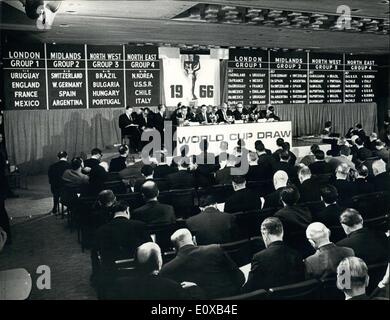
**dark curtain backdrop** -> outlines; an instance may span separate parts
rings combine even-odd
[[[332,121],[333,125],[333,131],[342,135],[346,133],[350,127],[357,123],[361,122],[367,134],[377,131],[377,107],[375,103],[362,103],[358,104],[303,104],[281,105],[275,106],[275,113],[283,120],[288,120],[292,121],[292,126],[293,136],[320,134],[324,126],[324,123],[328,120]]]
[[[102,148],[111,147],[116,143],[120,143],[120,131],[118,127],[118,117],[124,111],[120,109],[108,109],[62,110],[5,111],[5,130],[8,152],[11,162],[17,164],[24,173],[34,174],[46,171],[50,163],[56,160],[56,153],[61,150],[66,150],[71,158],[83,152],[88,154],[92,147]],[[377,119],[376,104],[352,104],[322,105],[285,105],[275,106],[276,112],[283,120],[292,120],[293,136],[319,134],[326,120],[332,120],[334,124],[334,130],[343,134],[355,123],[361,122],[368,133],[376,130]]]

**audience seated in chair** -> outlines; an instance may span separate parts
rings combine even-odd
[[[281,170],[276,172],[275,172],[273,176],[273,183],[275,191],[267,195],[263,198],[263,209],[268,208],[273,208],[282,207],[281,199],[280,195],[282,190],[288,185],[289,178],[286,172]]]
[[[236,224],[234,215],[229,214],[219,211],[217,207],[217,202],[213,196],[208,196],[200,200],[200,206],[201,213],[191,217],[186,220],[186,224],[191,233],[196,236],[197,245],[221,244],[235,241],[239,239],[238,228]]]
[[[337,288],[344,292],[345,296],[345,300],[369,300],[369,298],[366,294],[366,288],[369,282],[368,269],[366,264],[361,258],[357,257],[345,257],[339,264],[337,268]]]
[[[390,151],[381,140],[376,140],[375,143],[375,148],[373,152],[375,156],[381,159],[385,162],[387,163],[387,168],[389,168],[390,163]]]
[[[355,165],[359,164],[363,162],[369,158],[372,157],[372,151],[365,147],[364,144],[364,140],[360,137],[355,140],[355,144],[357,149],[356,153],[354,156],[352,160],[355,164]]]
[[[141,207],[134,210],[132,214],[132,219],[138,220],[143,222],[148,225],[165,224],[175,223],[176,219],[174,208],[170,205],[159,203],[157,199],[159,195],[159,190],[157,185],[153,180],[148,180],[143,183],[140,190],[145,201],[145,205]]]
[[[296,251],[287,246],[283,240],[284,232],[282,222],[277,218],[271,217],[265,219],[261,225],[261,234],[266,248],[253,256],[251,264],[251,270],[248,277],[248,280],[244,286],[243,291],[248,292],[260,289],[264,289],[296,283],[304,280],[304,266],[302,256]]]
[[[153,166],[149,165],[145,165],[141,168],[141,172],[142,178],[140,178],[135,181],[134,188],[134,192],[140,192],[141,190],[141,188],[145,181],[149,180],[153,180],[154,176],[154,170]]]
[[[314,222],[307,227],[306,234],[307,239],[316,251],[316,253],[304,259],[306,276],[308,279],[313,278],[326,278],[330,276],[336,275],[337,267],[341,260],[345,258],[345,257],[354,256],[354,253],[353,249],[345,247],[340,247],[331,242],[330,241],[330,230],[323,224],[319,222]]]
[[[159,272],[162,266],[162,256],[160,247],[156,244],[152,242],[147,242],[137,248],[135,256],[135,270],[133,270],[131,275],[119,277],[115,278],[112,283],[109,284],[106,290],[105,299],[124,300],[180,300],[186,298],[186,292],[180,284],[170,279],[165,278],[160,275]]]
[[[93,148],[91,151],[91,158],[88,159],[84,161],[84,165],[83,172],[88,174],[94,167],[98,166],[100,162],[103,155],[101,150],[98,148]]]
[[[284,142],[282,146],[283,151],[286,151],[289,155],[289,161],[288,161],[290,165],[295,166],[297,158],[296,157],[294,153],[290,151],[290,149],[291,147],[289,142]]]
[[[298,181],[297,170],[294,166],[289,163],[290,159],[291,159],[289,153],[286,151],[282,151],[280,154],[280,161],[275,164],[274,167],[274,172],[281,170],[286,172],[288,176],[290,181],[293,183],[297,183]]]
[[[127,166],[126,162],[130,151],[129,152],[129,147],[126,145],[121,145],[118,150],[119,154],[119,156],[115,158],[111,159],[109,167],[109,172],[119,172],[126,168]]]
[[[276,151],[273,152],[272,155],[276,163],[280,161],[280,154],[284,151],[283,149],[284,139],[282,138],[278,138],[276,141],[277,148]]]
[[[161,179],[166,178],[167,175],[177,172],[177,168],[173,166],[168,165],[165,153],[161,152],[155,155],[156,158],[158,163],[156,167],[154,169],[154,173],[153,175],[155,179]]]
[[[63,181],[65,186],[72,187],[84,186],[88,184],[89,182],[89,176],[85,174],[81,173],[84,166],[83,162],[81,158],[75,157],[77,158],[73,158],[70,165],[70,169],[65,170],[62,176]]]
[[[300,183],[298,189],[299,187],[300,195],[300,202],[303,203],[307,202],[320,201],[320,185],[318,181],[312,177],[311,171],[309,167],[303,166],[301,166],[298,170],[298,178]]]
[[[345,164],[351,169],[355,169],[355,165],[352,161],[351,150],[349,146],[343,145],[340,148],[339,155],[331,157],[327,160],[329,164],[330,164],[332,168],[332,173],[333,171],[334,173],[338,166],[344,163]]]
[[[310,170],[313,175],[325,174],[332,173],[333,171],[331,164],[325,161],[325,155],[324,151],[320,150],[316,150],[314,154],[315,158],[315,161],[309,165]]]
[[[340,221],[340,216],[345,209],[345,208],[339,205],[338,200],[338,193],[336,188],[332,185],[329,184],[322,187],[320,191],[321,199],[326,207],[322,211],[318,212],[315,216],[315,220],[320,222],[328,226],[338,226]]]
[[[185,189],[194,188],[195,186],[195,179],[192,172],[189,169],[189,164],[184,159],[181,161],[179,161],[178,166],[178,171],[174,173],[167,175],[167,179],[170,190],[175,189]]]
[[[368,168],[364,165],[359,165],[356,169],[356,177],[354,182],[356,193],[356,195],[365,194],[367,194],[375,192],[375,188],[373,184],[370,182],[368,182],[368,176],[369,172]]]
[[[237,175],[232,176],[232,185],[235,192],[226,200],[225,205],[224,211],[228,213],[234,213],[242,211],[247,211],[256,209],[261,210],[261,203],[260,196],[255,192],[251,190],[246,187],[246,181],[245,176]]]
[[[64,181],[62,177],[65,171],[70,168],[70,164],[68,162],[68,154],[64,151],[62,151],[57,154],[58,161],[50,166],[48,170],[48,176],[52,194],[53,194],[53,206],[52,213],[55,214],[57,213],[59,204],[59,198],[64,185]]]
[[[258,164],[261,169],[262,169],[262,173],[258,172],[259,180],[265,180],[272,179],[273,173],[273,168],[276,162],[269,149],[266,149],[262,141],[258,139],[255,143],[255,146],[256,152],[258,156]]]
[[[220,185],[224,185],[231,184],[232,182],[232,178],[231,169],[235,167],[238,161],[238,160],[235,156],[231,155],[230,155],[227,161],[225,166],[219,169],[215,174],[215,179],[216,183]]]
[[[336,180],[331,183],[336,187],[336,188],[338,192],[339,198],[340,203],[343,203],[349,200],[354,196],[356,195],[357,191],[356,192],[356,187],[353,181],[349,181],[350,168],[344,163],[338,166],[335,173],[336,177]]]
[[[177,250],[177,254],[175,258],[163,266],[160,272],[160,276],[169,278],[179,283],[185,281],[197,284],[206,294],[206,298],[211,299],[230,296],[238,293],[245,280],[244,275],[233,261],[227,255],[220,246],[216,244],[205,246],[196,246],[192,238],[192,235],[188,229],[179,229],[172,235],[171,239]]]
[[[375,188],[376,191],[384,191],[390,193],[390,171],[386,171],[386,164],[381,158],[380,160],[374,161],[372,166],[373,170],[374,177],[373,181]]]
[[[343,229],[347,236],[336,244],[340,246],[348,247],[354,250],[356,256],[364,260],[369,265],[388,261],[389,253],[388,240],[385,234],[363,227],[363,219],[357,210],[349,208],[344,211],[340,217],[340,222]]]
[[[315,162],[315,157],[314,155],[316,151],[320,150],[319,145],[317,144],[312,144],[310,148],[310,154],[304,156],[300,161],[300,163],[306,166],[308,166],[313,163]]]

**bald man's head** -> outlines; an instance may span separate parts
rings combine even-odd
[[[137,269],[142,272],[149,274],[154,272],[158,272],[161,268],[162,264],[162,259],[161,250],[159,246],[155,243],[151,242],[147,242],[138,247],[136,254],[136,261]]]
[[[278,188],[287,186],[288,180],[288,176],[286,172],[282,170],[278,170],[280,171],[276,171],[273,177],[273,182],[275,189],[279,189]]]
[[[151,180],[146,180],[148,181],[144,182],[141,188],[141,192],[145,200],[146,201],[154,199],[158,197],[159,193],[158,187],[156,183],[155,182]]]
[[[175,246],[178,249],[186,245],[193,245],[194,243],[193,241],[191,232],[187,229],[186,228],[182,228],[173,233],[171,237],[171,241]]]
[[[384,172],[386,172],[386,163],[381,159],[379,160],[374,161],[372,165],[373,173],[376,176]]]
[[[313,247],[317,249],[318,248],[323,245],[328,244],[330,241],[330,230],[323,224],[319,222],[314,222],[309,225],[306,230],[306,236],[309,241]]]

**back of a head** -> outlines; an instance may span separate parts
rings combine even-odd
[[[121,155],[125,155],[129,150],[128,146],[126,145],[121,145],[118,149],[119,154]]]
[[[342,176],[343,177],[347,177],[349,173],[350,169],[347,164],[343,163],[339,165],[338,165],[336,169],[336,175]]]
[[[359,212],[356,210],[352,208],[347,208],[340,216],[340,223],[352,228],[363,224],[363,219]]]
[[[341,290],[347,293],[353,292],[350,289],[362,288],[366,287],[368,283],[368,268],[365,262],[361,258],[355,257],[345,257],[339,264],[337,268],[337,287]]]
[[[102,151],[98,148],[93,148],[91,151],[91,155],[93,156],[98,155],[102,155]]]
[[[281,192],[281,199],[286,205],[290,206],[295,205],[298,201],[300,197],[300,195],[298,189],[292,186],[286,186]]]
[[[280,155],[280,160],[283,161],[288,161],[290,159],[290,155],[288,151],[286,150],[285,150],[281,152]]]
[[[152,199],[158,197],[159,193],[159,190],[157,184],[153,181],[150,180],[143,183],[143,184],[141,187],[141,192],[143,196],[146,200]]]
[[[201,208],[205,208],[209,206],[213,206],[213,205],[217,204],[217,199],[212,195],[207,195],[206,197],[202,197],[199,202],[199,207]]]
[[[284,142],[282,146],[282,149],[286,151],[289,151],[290,149],[290,143],[288,142]]]
[[[356,168],[359,175],[360,176],[365,178],[368,177],[369,172],[368,168],[364,165],[361,165]]]
[[[261,231],[266,233],[270,235],[278,236],[282,236],[283,234],[283,227],[282,223],[279,218],[275,217],[268,217],[262,222],[261,227]]]
[[[321,161],[323,161],[325,159],[325,155],[324,151],[320,150],[317,150],[314,154],[316,160]]]
[[[362,129],[363,128],[361,123],[357,123],[355,127],[358,129]]]
[[[58,151],[57,158],[60,159],[67,158],[68,155],[66,151],[60,151],[59,153]]]
[[[309,241],[311,240],[318,244],[322,242],[329,242],[330,234],[330,230],[322,223],[318,222],[314,222],[309,225],[306,230],[306,236]]]
[[[192,235],[190,231],[186,228],[182,228],[174,232],[171,237],[171,242],[176,246],[174,247],[179,248],[187,244],[193,244]]]
[[[255,147],[256,151],[261,152],[265,151],[265,147],[262,141],[261,140],[257,140],[255,143]]]
[[[145,177],[153,175],[154,169],[151,165],[144,165],[141,169],[141,174],[145,176]]]
[[[349,156],[351,152],[350,148],[348,146],[344,145],[343,144],[340,148],[340,155]]]
[[[302,166],[298,171],[298,176],[301,177],[306,178],[310,178],[311,176],[311,172],[310,168],[306,166]]]
[[[320,149],[318,144],[315,144],[311,145],[310,149],[312,154],[313,154],[318,150]]]
[[[147,242],[138,247],[136,251],[135,257],[136,267],[138,271],[148,274],[159,271],[162,265],[162,256],[160,247],[156,243],[152,242]]]
[[[106,206],[110,206],[108,205],[114,202],[116,198],[112,190],[102,190],[98,195],[98,201],[99,201],[101,205]]]
[[[373,162],[372,165],[373,174],[376,176],[379,174],[386,172],[386,163],[381,159]]]
[[[364,142],[363,141],[359,136],[355,141],[355,144],[359,146],[363,146]]]
[[[330,128],[332,126],[332,122],[330,121],[326,121],[325,124],[325,128]]]
[[[328,185],[324,185],[320,190],[320,193],[323,200],[326,204],[331,204],[337,201],[338,197],[338,193],[337,188],[330,184],[326,184]]]
[[[71,169],[73,170],[77,170],[81,168],[82,164],[82,159],[78,157],[76,157],[72,159],[71,164]]]
[[[288,176],[286,172],[282,170],[279,170],[275,172],[273,177],[274,187],[275,185],[282,186],[286,186],[288,182]]]
[[[284,139],[283,138],[279,138],[276,140],[276,144],[278,147],[282,147],[284,142]]]

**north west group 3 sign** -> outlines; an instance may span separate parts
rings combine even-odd
[[[163,102],[172,108],[180,102],[186,105],[221,105],[221,90],[225,90],[226,100],[232,104],[242,103],[245,105],[325,103],[363,103],[375,101],[375,81],[377,70],[375,58],[368,56],[299,52],[285,52],[255,49],[226,49],[226,55],[218,56],[211,54],[181,54],[177,47],[177,54],[168,57],[161,54],[161,48],[154,46],[101,46],[87,45],[43,44],[29,45],[28,48],[17,45],[8,44],[3,51],[3,76],[4,108],[11,110],[94,108],[114,108],[129,105],[135,107],[153,107]],[[226,78],[222,74],[221,67],[226,68]],[[160,85],[163,89],[164,102],[160,91]],[[164,80],[162,84],[160,73]]]

